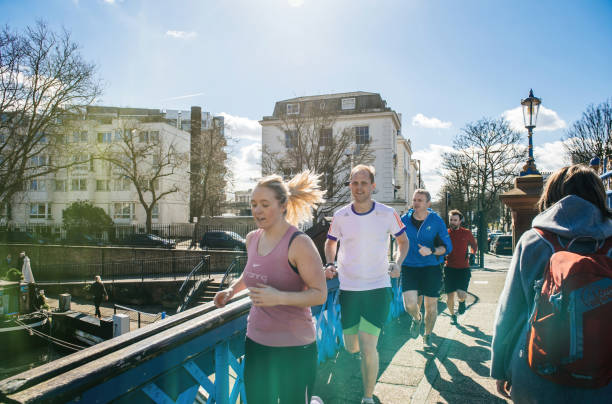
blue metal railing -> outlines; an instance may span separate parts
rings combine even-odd
[[[189,307],[191,300],[198,292],[202,284],[202,277],[205,273],[210,280],[210,256],[206,254],[202,259],[193,269],[184,281],[179,290],[180,303],[176,312],[179,313]]]
[[[121,403],[193,403],[198,395],[208,403],[235,404],[239,398],[246,403],[243,379],[243,361],[246,320],[252,304],[243,290],[224,309],[214,309],[212,302],[199,306],[132,332],[86,349],[69,356],[4,380],[0,382],[0,402],[81,402],[104,403],[111,401]],[[338,279],[328,280],[328,298],[324,305],[311,308],[316,321],[319,363],[333,357],[343,346],[342,335]],[[389,320],[398,316],[403,312],[400,281],[392,279],[393,296]]]
[[[607,202],[608,208],[612,207],[612,171],[608,171],[603,173],[600,177],[602,180],[604,184],[604,186],[606,190]]]

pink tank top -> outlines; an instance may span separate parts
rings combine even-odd
[[[252,306],[248,317],[247,328],[247,336],[257,343],[268,346],[275,346],[279,347],[307,345],[315,341],[315,324],[310,308],[283,305],[267,307],[260,307]],[[283,291],[302,291],[306,289],[306,285],[302,279],[290,266],[288,260],[288,251],[290,238],[298,229],[291,226],[271,252],[264,256],[258,254],[258,243],[263,233],[261,229],[255,232],[249,242],[247,263],[243,273],[243,279],[247,287],[257,286],[258,283],[266,284]]]

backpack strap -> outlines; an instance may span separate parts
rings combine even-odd
[[[533,230],[541,237],[550,244],[554,252],[562,251],[565,250],[559,241],[557,235],[551,232],[541,229],[542,228],[533,227]]]

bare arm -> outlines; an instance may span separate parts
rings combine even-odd
[[[306,285],[306,289],[299,292],[281,291],[261,283],[256,287],[249,288],[251,300],[255,306],[264,306],[287,305],[301,307],[307,307],[319,305],[324,303],[327,297],[327,289],[324,275],[321,270],[322,264],[320,257],[312,240],[307,235],[299,235],[291,245],[289,251],[289,261],[298,268],[299,275]]]
[[[324,247],[324,251],[326,260],[326,263],[333,263],[335,259],[337,250],[337,244],[338,244],[336,240],[332,240],[328,238],[325,243]],[[337,271],[335,267],[331,265],[327,266],[326,264],[325,271],[325,275],[327,279],[331,279],[337,275]]]

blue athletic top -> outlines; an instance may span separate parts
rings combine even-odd
[[[434,255],[422,256],[419,252],[419,244],[431,248],[435,248],[434,241],[437,235],[444,245],[446,249],[445,255],[449,254],[452,250],[452,244],[444,222],[440,216],[431,209],[428,209],[429,213],[418,230],[411,221],[415,209],[411,209],[400,218],[406,227],[406,234],[410,243],[409,251],[405,259],[402,264],[403,266],[418,267],[432,266],[439,265],[444,259],[444,255],[438,256]]]

